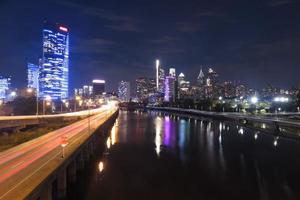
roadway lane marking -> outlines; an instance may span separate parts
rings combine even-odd
[[[15,165],[14,165],[11,167],[12,169],[24,163],[26,161],[22,161],[20,162]]]

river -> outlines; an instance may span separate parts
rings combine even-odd
[[[181,116],[156,112],[131,112],[121,111],[110,133],[103,143],[101,152],[98,152],[83,173],[81,173],[76,184],[68,192],[68,199],[102,199],[106,200],[119,199],[209,199],[247,199],[251,200],[258,199],[264,200],[289,199],[300,199],[300,141],[275,137],[264,133],[232,124],[210,119]]]

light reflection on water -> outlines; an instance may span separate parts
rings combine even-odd
[[[300,177],[299,169],[300,165],[298,158],[300,150],[293,141],[286,141],[281,138],[269,135],[240,126],[223,122],[204,119],[196,119],[153,112],[149,113],[127,113],[123,112],[113,127],[106,142],[108,154],[105,159],[97,159],[97,173],[103,175],[99,184],[104,184],[106,188],[101,190],[98,184],[90,193],[105,194],[111,185],[118,185],[119,193],[126,195],[122,188],[134,191],[143,191],[154,190],[149,192],[158,195],[157,190],[162,188],[176,194],[182,190],[178,189],[184,186],[186,191],[184,195],[196,193],[201,198],[201,191],[208,189],[214,197],[214,190],[222,194],[222,199],[300,199],[300,198],[284,198],[289,197],[300,197],[298,190]],[[128,188],[131,184],[135,185],[137,181],[138,188]],[[154,187],[152,181],[159,183],[159,187]],[[183,197],[180,199],[196,199]],[[221,199],[219,198],[206,198],[210,199]],[[137,137],[142,138],[136,141]]]
[[[171,126],[170,117],[166,116],[164,120],[164,145],[169,146],[170,146],[171,138],[170,139],[171,135]]]
[[[159,156],[161,150],[162,138],[162,127],[163,129],[162,124],[163,126],[162,118],[159,116],[157,116],[155,120],[155,150],[158,156]]]

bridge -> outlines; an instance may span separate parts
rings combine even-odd
[[[84,163],[89,159],[95,148],[96,144],[96,131],[105,127],[107,123],[111,123],[118,111],[118,107],[114,103],[97,109],[75,113],[52,116],[43,116],[46,117],[62,117],[88,115],[87,117],[70,125],[44,135],[40,137],[12,148],[0,153],[0,200],[23,199],[60,199],[64,198],[66,194],[67,182],[76,180],[76,172],[84,167]],[[13,117],[14,120],[30,120],[37,116],[22,116],[20,117]],[[7,120],[7,116],[0,119]]]

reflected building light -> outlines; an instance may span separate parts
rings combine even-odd
[[[162,142],[161,135],[162,125],[162,121],[160,117],[157,117],[155,120],[155,143],[156,147],[155,149],[158,156],[159,156],[161,150],[161,146]]]
[[[109,136],[106,143],[107,149],[110,149],[111,145],[111,140]]]
[[[258,134],[256,132],[254,135],[254,139],[257,140],[258,136]]]
[[[264,122],[261,126],[261,128],[266,129],[266,124]]]
[[[170,121],[170,117],[168,116],[166,116],[165,119],[165,121],[169,122]]]
[[[231,130],[230,129],[230,126],[227,126],[227,131]]]
[[[238,131],[239,134],[243,135],[244,133],[244,129],[241,127]]]
[[[185,157],[184,150],[185,144],[186,128],[187,122],[185,120],[181,119],[180,121],[179,128],[179,143],[180,153],[180,157],[182,161],[185,161]]]
[[[116,120],[115,124],[112,128],[111,133],[111,144],[113,145],[117,142],[116,139],[117,141],[116,136],[117,136],[116,133],[117,135],[117,130],[116,129],[118,128],[116,128],[118,125],[118,120]]]
[[[276,137],[274,140],[273,145],[276,147],[278,144],[278,138],[280,137]]]
[[[169,146],[170,144],[170,137],[171,127],[170,120],[168,116],[166,116],[164,122],[164,142],[163,140],[164,145]]]
[[[219,144],[222,144],[222,134],[220,133],[218,140],[219,138]]]
[[[99,172],[101,173],[104,169],[104,165],[102,161],[100,161],[98,165]]]
[[[224,123],[222,129],[225,130],[226,128],[225,124]]]
[[[222,128],[223,126],[221,121],[219,124],[219,130],[220,134],[222,132]]]

